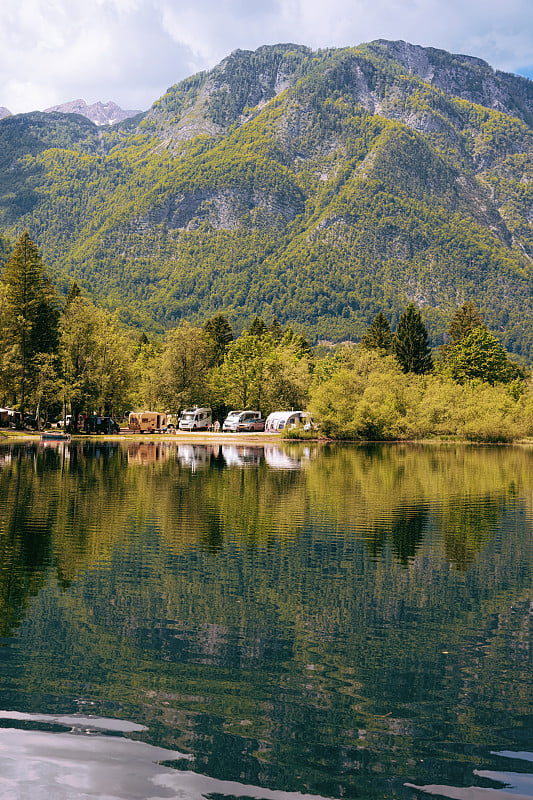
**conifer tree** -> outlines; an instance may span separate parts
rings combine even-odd
[[[361,343],[365,348],[378,350],[388,354],[392,352],[393,338],[389,323],[383,312],[379,312],[376,316],[372,324],[362,338]]]
[[[68,293],[66,298],[65,303],[64,309],[67,309],[74,300],[81,295],[81,291],[79,287],[75,281],[71,286]]]
[[[281,341],[283,334],[283,330],[279,322],[276,317],[274,317],[268,329],[274,341],[277,342]]]
[[[262,337],[268,330],[266,325],[263,320],[256,315],[249,329],[248,333],[253,336]]]
[[[228,346],[234,339],[233,331],[230,324],[227,319],[223,314],[219,313],[206,321],[203,327],[203,331],[211,345],[213,351],[212,366],[218,366],[223,362]]]
[[[476,306],[472,301],[466,301],[460,308],[456,309],[451,321],[447,332],[450,340],[450,344],[454,345],[458,343],[475,328],[484,326],[483,318]]]
[[[393,349],[403,371],[418,374],[423,374],[432,370],[433,365],[427,332],[423,324],[419,310],[411,303],[400,318],[393,341]]]
[[[47,275],[38,249],[26,231],[20,238],[5,266],[2,276],[2,280],[5,286],[4,329],[2,333],[2,345],[14,364],[17,376],[16,383],[18,391],[19,409],[24,413],[28,390],[34,375],[35,359],[38,354],[56,352],[58,347],[58,322],[59,316],[56,294]]]

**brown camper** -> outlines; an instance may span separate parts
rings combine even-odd
[[[167,414],[151,411],[143,411],[141,412],[131,412],[129,416],[128,425],[129,430],[144,433],[162,432],[167,426]]]

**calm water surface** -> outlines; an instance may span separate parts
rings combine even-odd
[[[264,798],[270,800],[347,797],[420,800],[434,796],[474,800],[533,797],[532,617],[533,513],[533,450],[515,448],[384,446],[240,447],[235,436],[222,446],[162,444],[41,445],[0,447],[0,798],[4,800],[105,798],[109,800]]]

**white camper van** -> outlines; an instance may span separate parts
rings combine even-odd
[[[194,408],[192,409],[184,410],[180,416],[178,425],[179,429],[184,431],[207,430],[212,424],[212,412],[210,408]]]

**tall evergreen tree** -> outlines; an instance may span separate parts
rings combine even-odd
[[[72,283],[66,298],[64,309],[67,309],[74,300],[81,295],[81,291],[79,287],[76,282]]]
[[[376,316],[372,324],[362,338],[361,343],[366,349],[375,349],[387,354],[392,352],[393,338],[389,323],[383,312],[379,312]]]
[[[454,345],[458,343],[475,328],[484,326],[483,318],[476,306],[472,301],[468,301],[455,311],[452,318],[447,332],[450,340],[450,344]]]
[[[279,322],[275,316],[270,325],[268,330],[272,337],[275,342],[280,342],[283,336],[283,330]]]
[[[426,329],[422,321],[420,313],[414,304],[410,304],[400,318],[393,341],[394,352],[404,372],[412,372],[416,374],[423,374],[432,370],[433,363]]]
[[[267,327],[265,323],[261,318],[256,315],[251,324],[248,333],[253,336],[262,337],[268,331]]]
[[[4,312],[4,329],[2,333],[2,344],[15,366],[17,377],[16,383],[18,391],[19,409],[24,413],[28,390],[34,376],[35,360],[38,354],[56,352],[58,347],[58,323],[59,317],[57,296],[47,275],[38,249],[26,231],[20,238],[5,266],[2,277],[6,290]]]
[[[223,362],[228,346],[234,339],[233,331],[230,324],[227,319],[223,314],[219,313],[206,321],[203,327],[203,331],[211,345],[213,351],[212,366],[218,366]]]

